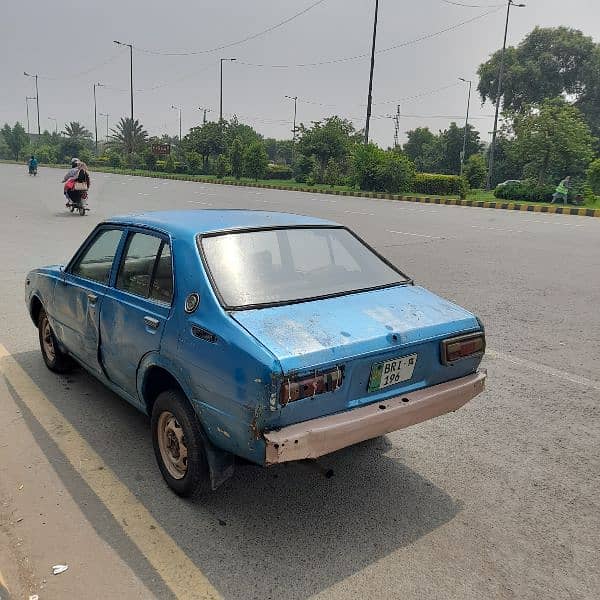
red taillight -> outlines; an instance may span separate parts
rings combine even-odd
[[[343,371],[339,367],[330,371],[320,373],[300,378],[290,378],[285,380],[281,386],[280,401],[282,405],[305,398],[328,392],[336,391],[342,385],[343,375]]]
[[[442,341],[442,350],[441,355],[443,364],[449,364],[465,358],[481,355],[485,352],[485,334],[481,332],[479,333],[466,335]]]

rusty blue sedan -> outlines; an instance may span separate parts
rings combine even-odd
[[[486,374],[478,369],[485,351],[485,332],[478,317],[419,286],[347,228],[333,222],[291,214],[238,210],[152,212],[112,218],[98,225],[67,264],[38,268],[26,276],[26,306],[38,331],[42,356],[48,368],[61,374],[79,364],[119,395],[149,416],[156,459],[166,483],[179,495],[187,496],[216,487],[232,475],[236,456],[261,465],[313,459],[352,445],[454,411],[483,391]]]

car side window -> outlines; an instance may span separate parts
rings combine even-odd
[[[169,243],[163,242],[159,257],[158,257],[153,279],[151,285],[150,298],[162,302],[170,304],[172,300],[173,290],[173,283],[172,260]]]
[[[169,245],[160,238],[152,235],[140,233],[134,233],[129,237],[126,247],[123,260],[118,273],[116,285],[117,288],[135,295],[167,303],[171,302],[173,288],[171,258]]]
[[[107,285],[109,281],[113,263],[123,232],[119,229],[104,229],[99,232],[90,244],[77,260],[71,270],[71,274]]]

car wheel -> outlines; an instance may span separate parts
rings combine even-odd
[[[61,351],[53,331],[46,313],[42,307],[39,314],[38,323],[38,328],[40,347],[43,359],[46,365],[51,371],[59,373],[65,373],[71,370],[74,365],[72,359],[65,353]]]
[[[183,497],[198,495],[210,489],[210,479],[205,450],[203,433],[197,415],[184,395],[179,390],[168,390],[158,395],[153,407],[151,419],[152,438],[156,458],[164,479],[175,493]]]

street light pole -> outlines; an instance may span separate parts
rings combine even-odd
[[[203,125],[205,125],[207,121],[207,112],[211,112],[211,109],[203,107],[199,107],[198,109],[203,111]]]
[[[182,110],[181,108],[171,104],[171,108],[179,111],[179,143],[181,146],[182,136]]]
[[[236,61],[236,58],[221,58],[220,61],[220,110],[219,123],[223,123],[223,61],[229,61],[231,62]]]
[[[111,116],[107,113],[99,113],[100,116],[102,116],[106,117],[106,141],[108,141],[109,135],[109,116]]]
[[[93,86],[94,108],[94,116],[95,138],[95,151],[98,155],[98,138],[97,117],[97,113],[96,90],[97,87],[103,87],[103,84],[99,83],[95,83]]]
[[[54,121],[55,127],[55,134],[57,134],[57,119],[53,117],[48,117],[48,120],[50,120]]]
[[[292,164],[294,160],[294,153],[296,141],[296,131],[297,109],[297,104],[298,96],[291,97],[293,96],[286,95],[285,98],[290,99],[294,101],[293,127],[293,137],[292,141],[293,141],[291,156]]]
[[[24,72],[24,76],[31,77],[35,79],[36,98],[37,110],[37,119],[38,131],[38,135],[41,135],[40,120],[39,102],[38,79],[38,74],[33,75],[26,72]]]
[[[132,44],[123,43],[114,39],[114,43],[121,46],[128,46],[130,53],[130,94],[131,116],[132,123],[134,119],[134,102],[133,79],[133,48]]]
[[[467,108],[464,133],[463,148],[461,156],[460,167],[460,175],[462,176],[463,174],[465,158],[466,158],[466,150],[468,130],[468,123],[469,119],[470,105],[472,86],[472,81],[460,77],[459,80],[469,84],[468,93],[468,97]]]
[[[369,81],[368,98],[365,131],[365,144],[369,144],[369,134],[370,122],[372,107],[372,95],[373,79],[375,59],[376,38],[377,32],[378,8],[379,0],[375,0],[375,10],[372,43],[371,55],[370,74]]]
[[[500,65],[499,70],[494,125],[489,157],[488,176],[486,185],[486,189],[489,191],[492,185],[496,142],[498,122],[502,90],[502,81],[504,73],[504,69],[506,46],[511,6],[520,7],[526,7],[526,4],[518,4],[511,0],[507,0],[507,10],[503,46],[501,53]]]
[[[35,99],[35,97],[30,97],[26,96],[26,103],[27,123],[27,131],[29,136],[31,135],[30,128],[29,110],[29,106],[28,101],[32,99]]]

